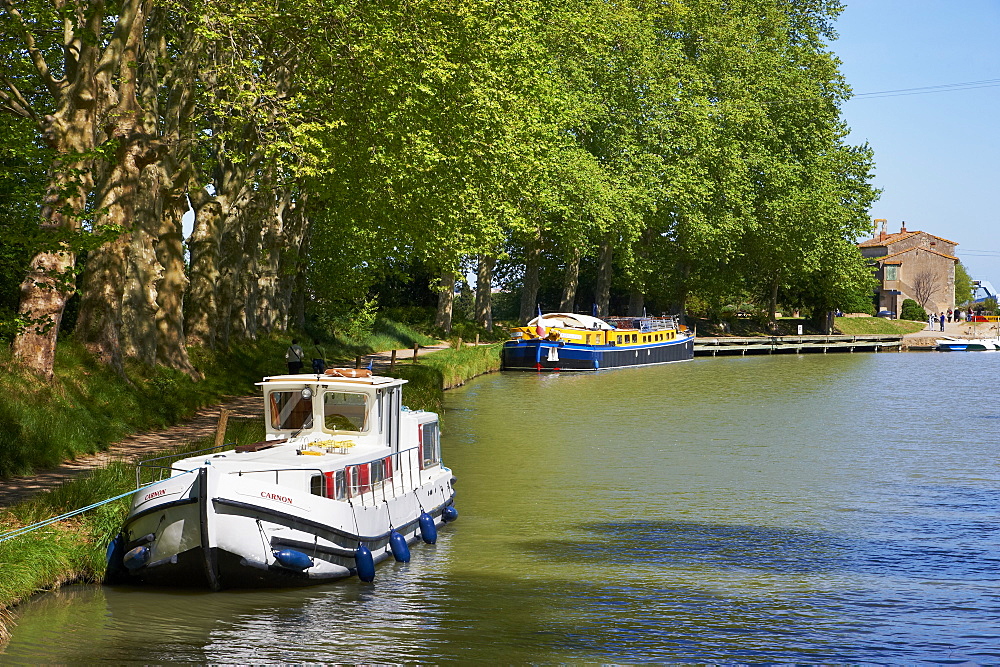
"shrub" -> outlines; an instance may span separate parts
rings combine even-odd
[[[926,321],[928,316],[925,310],[913,299],[904,299],[901,310],[899,315],[900,319],[916,321]]]

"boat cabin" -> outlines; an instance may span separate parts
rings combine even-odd
[[[375,376],[351,378],[322,375],[286,375],[266,378],[258,384],[264,393],[266,436],[268,440],[314,435],[362,446],[389,447],[393,453],[400,450],[402,399],[402,387],[407,380]]]

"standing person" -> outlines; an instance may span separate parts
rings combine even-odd
[[[297,339],[293,338],[292,343],[288,348],[286,352],[286,359],[289,374],[297,374],[301,371],[303,364],[304,351],[298,343]]]
[[[945,327],[945,315],[944,311],[939,313],[940,331],[944,333]]]
[[[947,322],[950,323],[952,322],[952,316],[953,314],[952,309],[949,308],[946,313],[947,318]]]
[[[932,332],[934,328],[934,314],[929,312],[928,317],[928,330],[929,328]]]
[[[326,370],[325,353],[325,349],[321,347],[319,339],[313,339],[314,351],[312,362],[312,369],[315,374],[322,374]]]

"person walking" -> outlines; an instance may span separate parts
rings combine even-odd
[[[301,371],[303,364],[304,351],[298,343],[297,339],[293,338],[292,343],[288,348],[286,352],[286,360],[289,374],[297,374]]]
[[[312,369],[315,374],[321,374],[325,372],[326,368],[325,353],[325,349],[320,345],[320,341],[317,339],[313,339],[314,351],[312,362]]]

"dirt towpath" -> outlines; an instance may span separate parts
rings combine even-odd
[[[158,452],[168,449],[178,444],[214,435],[222,407],[232,411],[231,418],[262,418],[263,404],[261,396],[254,395],[230,399],[222,404],[211,406],[198,411],[193,418],[185,422],[165,429],[136,434],[112,445],[108,450],[92,455],[80,457],[51,469],[39,471],[30,476],[9,478],[0,481],[0,507],[8,507],[37,493],[54,488],[88,471],[102,466],[116,459],[135,460],[152,457]]]

